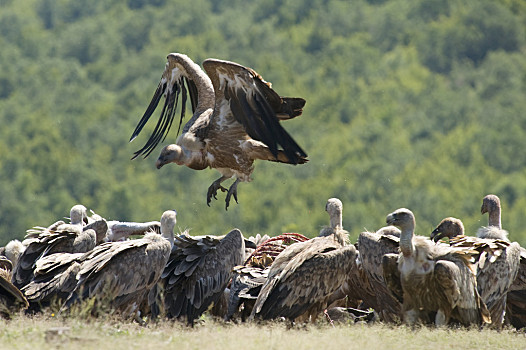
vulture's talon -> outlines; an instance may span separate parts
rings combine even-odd
[[[239,179],[235,179],[237,180],[232,184],[228,190],[228,191],[225,202],[226,202],[225,210],[228,210],[228,208],[230,201],[231,197],[233,196],[237,204],[238,204],[237,191],[237,186],[239,182]]]
[[[209,188],[208,187],[207,198],[207,204],[209,207],[211,202],[212,196],[216,201],[217,199],[217,191],[220,190],[223,192],[227,192],[228,190],[224,187],[221,184],[222,178],[213,182]]]

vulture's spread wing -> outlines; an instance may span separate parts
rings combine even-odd
[[[213,123],[223,123],[232,115],[244,128],[247,134],[252,138],[265,144],[276,158],[281,147],[291,164],[299,164],[301,159],[308,156],[280,124],[280,120],[293,118],[300,115],[306,100],[299,98],[293,98],[281,97],[271,88],[271,84],[263,80],[261,76],[251,69],[232,62],[213,59],[208,59],[203,62],[203,67],[210,78],[214,87],[216,99],[216,106],[213,119]]]
[[[139,150],[134,153],[133,159],[141,155],[146,158],[155,148],[158,144],[164,140],[172,125],[180,94],[182,99],[179,126],[179,131],[186,112],[186,103],[189,90],[191,103],[194,111],[197,104],[197,89],[194,82],[186,77],[181,69],[177,65],[172,55],[169,55],[161,80],[155,92],[149,105],[130,138],[130,142],[137,137],[155,110],[161,99],[164,95],[165,101],[160,116],[153,132],[145,145]]]

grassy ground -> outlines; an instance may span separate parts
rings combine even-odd
[[[18,316],[9,321],[0,320],[4,324],[0,331],[0,349],[94,349],[101,350],[140,349],[262,349],[268,350],[275,349],[285,350],[342,348],[349,349],[463,349],[526,349],[526,337],[524,333],[508,330],[498,332],[489,330],[445,329],[422,328],[414,330],[398,326],[356,324],[331,326],[327,324],[308,326],[300,326],[290,329],[284,323],[248,324],[235,325],[206,320],[192,329],[178,323],[162,322],[143,327],[131,322],[124,322],[118,319],[105,319],[101,318],[88,320],[70,318],[64,319],[48,316],[40,316],[32,317]]]

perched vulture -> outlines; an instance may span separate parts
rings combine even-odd
[[[109,302],[110,307],[121,312],[124,316],[137,315],[138,309],[149,291],[158,281],[170,255],[172,244],[173,232],[176,222],[176,213],[173,209],[164,212],[161,218],[161,235],[154,232],[146,233],[145,238],[124,241],[103,243],[81,257],[80,269],[76,275],[76,285],[66,301],[64,308],[70,308],[76,301],[93,298],[97,301],[96,306]]]
[[[259,294],[251,314],[251,318],[270,319],[285,317],[292,321],[296,320],[301,316],[302,321],[315,320],[319,313],[327,307],[332,295],[338,291],[348,278],[348,273],[356,268],[357,251],[353,245],[343,245],[348,241],[347,232],[341,226],[341,220],[331,220],[336,226],[332,233],[326,236],[317,237],[307,241],[293,244],[280,253],[273,263],[268,273],[268,277]],[[341,212],[341,202],[336,199],[330,199],[326,207],[329,214]],[[326,233],[322,229],[322,234]]]
[[[464,227],[461,221],[455,218],[450,217],[445,219],[431,232],[431,238],[436,241],[444,237],[448,237],[451,246],[468,248],[479,252],[474,257],[477,267],[477,281],[478,291],[484,303],[486,304],[491,315],[492,327],[500,328],[503,324],[506,307],[506,301],[508,292],[518,273],[520,257],[520,246],[517,242],[512,243],[497,239],[472,237],[464,236]]]
[[[208,59],[203,62],[204,71],[186,55],[173,52],[167,56],[167,63],[160,82],[147,109],[132,135],[130,142],[139,134],[156,108],[163,95],[165,100],[159,119],[153,133],[143,148],[135,152],[133,159],[141,155],[147,157],[166,136],[172,124],[179,97],[182,92],[181,117],[179,123],[180,128],[185,112],[186,99],[189,92],[194,113],[183,129],[175,144],[168,145],[163,148],[156,162],[157,169],[172,162],[198,171],[208,167],[217,169],[222,175],[208,188],[207,199],[208,206],[219,190],[226,192],[226,209],[232,196],[237,201],[237,186],[240,181],[250,182],[254,159],[260,159],[297,165],[307,162],[307,155],[302,149],[282,127],[280,121],[290,119],[301,115],[305,100],[298,98],[280,97],[260,75],[250,68],[231,62],[214,59]],[[220,184],[235,175],[236,179],[228,190]]]
[[[189,325],[193,325],[195,320],[213,304],[218,302],[223,295],[224,291],[232,276],[232,270],[235,266],[243,264],[245,247],[245,240],[242,234],[237,228],[222,237],[210,236],[194,237],[184,234],[175,237],[172,250],[158,285],[152,289],[149,295],[149,302],[153,317],[164,315],[169,318],[185,319]]]
[[[403,320],[411,325],[421,322],[425,323],[432,322],[437,326],[444,326],[454,322],[458,322],[463,325],[479,325],[492,322],[489,313],[477,290],[477,284],[475,274],[476,267],[469,261],[476,252],[465,248],[454,248],[444,244],[435,244],[426,237],[414,235],[415,221],[413,213],[409,209],[401,208],[388,215],[386,219],[387,224],[401,228],[400,243],[400,253],[397,261],[388,258],[393,254],[386,254],[384,261],[384,277],[388,286],[399,286],[392,289],[393,294],[402,300],[402,310]]]
[[[12,264],[10,260],[0,255],[0,316],[7,318],[9,318],[12,313],[28,307],[28,302],[25,297],[19,289],[11,283],[11,278]]]
[[[75,205],[70,212],[70,218],[71,222],[67,224],[62,221],[58,221],[47,228],[39,227],[29,230],[25,240],[27,247],[20,257],[12,277],[14,286],[21,288],[30,282],[33,277],[33,271],[37,260],[54,253],[83,253],[91,250],[104,239],[107,231],[107,223],[103,220],[96,221],[88,225],[84,226],[84,220],[86,217],[86,208],[81,205]]]

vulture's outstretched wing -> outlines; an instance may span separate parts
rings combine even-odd
[[[163,291],[159,299],[155,292],[150,293],[149,299],[154,315],[160,312],[159,307],[155,307],[155,303],[160,303],[160,308],[164,308],[167,318],[186,318],[188,323],[192,324],[212,303],[217,301],[223,292],[232,276],[232,268],[243,263],[244,255],[244,239],[240,230],[234,229],[221,239],[211,236],[197,238],[185,235],[181,235],[175,238],[174,246],[168,262],[162,274],[160,284]]]
[[[203,62],[203,67],[210,78],[214,87],[216,99],[216,105],[213,118],[213,123],[222,124],[231,112],[237,122],[241,124],[246,132],[250,137],[264,143],[277,160],[279,147],[282,149],[291,164],[298,164],[305,161],[304,158],[308,156],[280,124],[280,120],[289,119],[301,115],[305,100],[300,98],[281,97],[271,88],[271,84],[263,80],[261,76],[253,70],[235,63],[216,59],[208,59]]]
[[[194,82],[186,77],[181,68],[177,66],[172,54],[170,54],[160,81],[150,103],[141,119],[135,129],[130,139],[130,142],[136,138],[146,124],[158,105],[162,97],[165,96],[165,101],[155,128],[147,142],[142,148],[134,153],[132,160],[143,154],[145,158],[153,151],[158,144],[164,140],[171,127],[179,100],[179,96],[182,95],[180,118],[178,134],[186,112],[186,103],[189,90],[192,107],[194,112],[197,104],[197,89]]]

